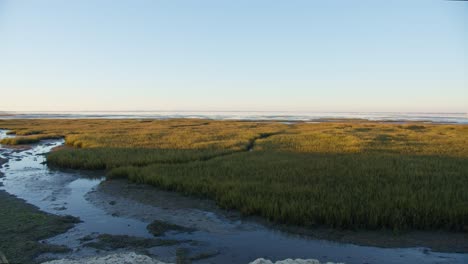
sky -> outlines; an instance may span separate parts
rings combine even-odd
[[[269,0],[163,0],[82,0],[78,1],[46,0],[42,1],[0,0],[0,111],[59,111],[196,110],[211,111],[220,110],[350,112],[468,112],[468,2],[436,0],[355,1]]]

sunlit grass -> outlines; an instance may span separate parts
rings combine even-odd
[[[253,138],[257,137],[264,133],[275,133],[287,127],[285,125],[276,123],[240,122],[231,121],[221,122],[202,120],[175,119],[154,121],[149,120],[59,120],[0,120],[0,126],[14,131],[20,138],[24,137],[30,139],[38,137],[55,136],[59,135],[64,136],[68,145],[80,148],[109,147],[122,148],[146,148],[169,149],[221,149],[240,150],[245,148]],[[32,131],[40,131],[40,134],[29,136]],[[8,142],[4,140],[3,144],[15,144],[15,141]]]
[[[2,144],[19,144],[35,142],[43,138],[64,136],[68,147],[51,153],[48,157],[48,164],[66,168],[91,169],[109,169],[109,177],[126,177],[133,181],[151,184],[160,188],[211,198],[224,208],[235,208],[248,215],[260,215],[272,221],[307,226],[323,225],[341,228],[367,228],[468,230],[468,125],[411,123],[399,124],[357,121],[341,121],[318,123],[296,123],[288,125],[276,122],[256,122],[171,119],[167,120],[0,120],[0,126],[16,132],[17,137],[3,140]]]
[[[1,144],[12,145],[31,144],[36,143],[42,140],[51,139],[59,139],[63,137],[63,136],[55,134],[43,134],[45,135],[40,134],[42,135],[26,136],[21,136],[15,137],[5,138],[0,141]]]
[[[239,153],[203,162],[194,162],[173,165],[165,164],[155,164],[144,167],[122,167],[111,170],[108,176],[120,178],[126,177],[135,182],[151,184],[164,189],[211,198],[224,208],[236,208],[246,215],[259,215],[276,222],[308,226],[317,226],[324,225],[341,228],[435,229],[464,230],[468,221],[468,181],[467,177],[468,165],[467,159],[442,157],[386,154],[312,154],[271,152],[259,151],[255,152]]]
[[[65,149],[53,152],[48,155],[48,163],[55,166],[67,168],[80,169],[109,169],[122,166],[144,166],[156,163],[180,163],[199,160],[205,160],[234,152],[232,150],[212,149],[164,149],[130,148],[85,148],[83,149]]]

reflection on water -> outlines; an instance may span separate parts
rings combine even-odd
[[[395,249],[387,249],[368,247],[311,239],[270,229],[260,224],[240,219],[230,219],[217,213],[198,208],[178,208],[171,202],[165,202],[167,208],[157,207],[152,208],[131,200],[123,201],[116,192],[113,196],[118,203],[128,203],[129,210],[144,211],[150,217],[159,219],[190,220],[204,219],[213,227],[190,233],[168,233],[164,238],[197,241],[197,243],[184,243],[178,246],[158,247],[148,250],[162,260],[174,261],[177,253],[182,249],[199,252],[220,252],[215,256],[196,263],[246,263],[260,257],[276,260],[288,258],[314,258],[324,261],[358,263],[468,263],[468,254],[449,254],[433,252],[423,248]],[[92,233],[124,234],[145,237],[152,237],[145,228],[150,221],[144,218],[114,215],[86,199],[89,194],[99,190],[98,186],[104,180],[102,172],[67,171],[50,169],[44,164],[45,158],[43,154],[62,144],[63,140],[43,141],[29,150],[16,150],[1,148],[0,156],[10,161],[1,168],[6,177],[0,180],[5,184],[1,188],[37,206],[44,211],[56,214],[77,216],[83,221],[68,232],[48,240],[52,243],[65,244],[75,250],[62,256],[83,256],[96,254],[95,250],[82,247],[79,238]],[[4,130],[1,135],[5,136]]]

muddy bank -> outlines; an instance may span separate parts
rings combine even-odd
[[[227,233],[232,232],[240,222],[241,218],[239,213],[220,210],[213,201],[188,197],[183,196],[174,192],[163,191],[148,185],[131,183],[126,180],[107,180],[100,183],[96,189],[86,194],[85,198],[93,204],[109,213],[113,216],[118,216],[135,218],[147,222],[151,222],[157,220],[175,224],[189,229],[214,233]],[[250,226],[252,230],[257,226]]]
[[[41,240],[52,237],[65,232],[73,227],[80,219],[69,216],[59,216],[41,211],[38,207],[30,204],[25,201],[10,194],[3,190],[0,191],[0,262],[19,263],[34,263],[36,257],[44,253],[57,253],[71,251],[67,246],[47,243]],[[29,146],[23,146],[5,149],[0,144],[0,188],[2,188],[6,179],[5,171],[10,168],[9,160],[21,160],[17,155],[22,152],[27,152],[33,147]],[[5,132],[0,130],[2,137]]]
[[[42,212],[38,208],[23,201],[9,194],[0,189],[0,257],[4,257],[10,263],[33,263],[35,258],[42,253],[51,252],[66,252],[70,250],[68,247],[40,242],[43,239],[49,238],[65,232],[73,227],[80,219],[68,216],[58,216]]]
[[[376,231],[362,230],[355,231],[349,230],[341,230],[325,228],[312,229],[306,229],[301,227],[277,226],[280,229],[288,232],[306,235],[319,239],[323,239],[330,240],[342,243],[349,243],[374,247],[391,248],[408,248],[421,247],[429,249],[433,251],[452,253],[468,253],[468,233],[463,233],[440,231],[402,231],[380,230]]]
[[[94,191],[87,194],[86,199],[113,215],[137,218],[144,221],[159,219],[197,230],[222,233],[236,232],[237,228],[253,230],[259,227],[256,223],[296,235],[305,236],[318,239],[368,246],[388,248],[402,248],[421,247],[428,248],[434,251],[445,252],[468,253],[468,233],[459,233],[440,231],[403,231],[399,232],[389,231],[375,231],[363,230],[355,231],[324,228],[309,229],[298,227],[278,225],[269,223],[258,217],[242,218],[238,212],[222,210],[217,207],[214,202],[209,200],[183,196],[177,193],[164,191],[148,185],[132,183],[125,180],[105,180]],[[245,220],[253,222],[245,225]],[[243,225],[238,224],[244,221]],[[205,213],[210,211],[212,214]]]

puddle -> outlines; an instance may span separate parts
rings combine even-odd
[[[84,247],[79,239],[90,234],[102,233],[146,237],[152,237],[145,228],[153,220],[162,220],[181,225],[193,227],[199,231],[188,233],[179,233],[169,232],[162,238],[183,240],[188,242],[173,246],[154,247],[147,251],[161,260],[173,262],[182,247],[193,254],[217,252],[216,256],[196,261],[194,263],[247,263],[261,257],[276,260],[288,258],[313,258],[322,261],[344,262],[352,264],[373,263],[468,263],[468,254],[443,253],[433,252],[425,248],[382,248],[353,245],[315,239],[283,232],[240,217],[236,214],[218,209],[212,202],[184,197],[177,194],[162,191],[146,186],[126,183],[125,181],[104,181],[104,172],[90,172],[71,170],[56,170],[48,168],[44,163],[46,153],[55,147],[63,144],[63,140],[47,140],[33,146],[29,149],[11,149],[0,147],[0,157],[10,160],[0,169],[6,176],[0,179],[0,188],[39,207],[43,211],[60,215],[72,215],[78,217],[83,221],[67,232],[46,241],[50,243],[67,245],[74,251],[52,257],[70,257],[91,256],[107,253],[90,248]],[[0,138],[6,136],[5,131],[0,131]]]

